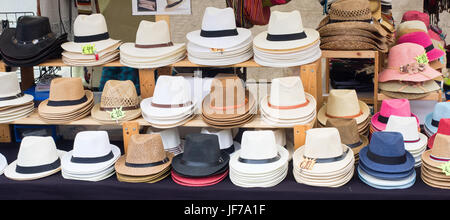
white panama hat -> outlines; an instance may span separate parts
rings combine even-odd
[[[0,88],[0,107],[12,106],[26,104],[24,103],[32,102],[34,98],[31,95],[25,94],[21,91],[18,79],[17,74],[16,72],[0,72],[0,81],[2,82],[2,86]]]
[[[424,150],[426,145],[427,145],[428,139],[425,135],[419,132],[417,128],[417,121],[415,117],[403,117],[399,116],[391,115],[388,120],[385,131],[389,131],[398,132],[402,134],[405,144],[405,150],[412,152],[416,152],[419,150]]]
[[[175,148],[180,147],[181,143],[181,140],[179,131],[177,127],[173,128],[165,129],[159,129],[151,127],[149,127],[146,132],[148,134],[158,134],[161,136],[164,148],[166,150]]]

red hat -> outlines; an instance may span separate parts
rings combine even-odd
[[[439,134],[450,135],[450,118],[443,118],[439,121],[439,125],[438,128],[437,133],[436,133],[429,138],[428,144],[428,148],[430,148],[430,150],[433,146],[435,137],[439,132]]]
[[[439,35],[440,34],[435,33],[430,27],[430,19],[429,14],[414,10],[412,10],[404,13],[402,18],[402,22],[406,21],[417,20],[422,21],[426,26],[428,30],[428,35],[433,39],[440,41],[442,40]]]
[[[226,177],[228,173],[228,168],[225,172],[214,175],[213,176],[203,177],[194,178],[190,177],[185,177],[178,174],[173,170],[171,172],[171,176],[174,182],[180,185],[194,187],[200,187],[213,185],[218,183],[222,181]]]

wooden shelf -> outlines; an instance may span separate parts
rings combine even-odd
[[[359,51],[342,51],[326,50],[322,50],[322,58],[374,58],[377,56],[378,52],[378,51],[367,50]]]

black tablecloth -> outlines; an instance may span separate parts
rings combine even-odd
[[[292,164],[290,165],[289,173],[285,180],[277,186],[270,188],[243,188],[233,185],[228,176],[224,181],[212,186],[198,188],[179,186],[169,177],[155,184],[139,183],[123,183],[118,181],[115,176],[99,182],[89,182],[70,180],[65,179],[58,173],[48,177],[32,181],[16,181],[7,179],[4,175],[0,176],[0,199],[130,199],[189,200],[279,200],[328,199],[446,199],[450,199],[450,190],[437,189],[424,184],[420,177],[420,169],[417,169],[417,181],[412,187],[402,190],[381,190],[373,188],[363,183],[358,177],[356,173],[350,182],[340,188],[327,188],[307,186],[296,182],[292,173]],[[19,147],[16,142],[11,144],[0,144],[0,151],[10,163],[16,159]],[[58,149],[71,150],[71,142],[57,142]]]

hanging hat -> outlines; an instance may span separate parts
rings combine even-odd
[[[410,104],[409,100],[405,99],[386,99],[388,100],[383,100],[381,106],[380,111],[378,112],[372,117],[371,122],[372,126],[378,130],[378,131],[382,131],[385,130],[387,124],[390,116],[395,115],[395,116],[410,117],[412,116],[416,118],[417,122],[417,126],[419,124],[419,120],[417,116],[412,113],[410,108]]]
[[[117,173],[129,176],[136,176],[140,177],[145,176],[154,175],[164,171],[172,164],[173,153],[165,152],[161,137],[159,134],[138,134],[136,135],[132,135],[127,149],[127,153],[119,158],[115,164],[115,168]]]
[[[442,74],[430,67],[428,62],[429,62],[423,47],[417,44],[413,43],[403,43],[395,46],[390,49],[388,57],[388,67],[381,72],[379,76],[379,82],[383,82],[396,80],[401,81],[422,82],[434,79],[442,75]]]
[[[189,177],[204,177],[213,175],[227,167],[230,157],[226,152],[220,151],[219,141],[217,135],[207,134],[188,134],[185,138],[184,152],[174,157],[172,164],[172,166],[175,172],[181,175]]]
[[[367,146],[369,142],[368,138],[364,135],[360,135],[358,131],[358,127],[355,119],[347,119],[333,118],[329,118],[326,123],[326,127],[333,127],[337,129],[339,133],[342,144],[344,144],[351,148],[355,156],[357,156],[361,148]]]
[[[441,118],[450,118],[450,103],[446,102],[438,102],[434,107],[434,108],[433,112],[428,114],[425,119],[424,126],[433,134],[437,132]]]
[[[426,55],[427,55],[429,61],[433,61],[445,55],[443,51],[439,49],[434,47],[431,39],[426,32],[413,32],[411,33],[405,34],[402,36],[397,40],[397,44],[408,43],[413,43],[418,44],[424,47],[426,51]]]
[[[33,96],[26,94],[25,94],[21,91],[18,79],[17,74],[16,72],[0,72],[0,81],[2,82],[2,86],[0,88],[0,107],[13,106],[24,105],[22,104],[28,103],[33,101]]]
[[[432,168],[441,170],[440,165],[441,167],[441,165],[450,161],[450,137],[449,135],[441,134],[437,134],[434,141],[433,148],[424,152],[422,155],[422,159],[423,163]]]
[[[439,120],[439,124],[437,132],[430,137],[428,141],[428,148],[432,149],[436,135],[439,134],[450,135],[450,118],[441,118],[443,119]]]
[[[105,84],[101,97],[101,102],[97,104],[92,108],[91,113],[92,117],[100,122],[104,124],[112,124],[120,122],[127,121],[137,118],[141,115],[140,102],[140,98],[138,97],[134,83],[130,80],[123,81],[115,80],[108,80]],[[115,114],[114,115],[115,111],[120,112],[120,115]]]
[[[49,176],[60,171],[61,169],[61,165],[60,158],[62,158],[66,152],[65,151],[57,150],[56,145],[52,137],[25,136],[22,140],[16,160],[9,164],[4,173],[7,178],[15,180],[34,180]]]
[[[321,124],[325,125],[328,118],[340,118],[355,119],[359,125],[367,119],[370,114],[370,110],[366,103],[362,102],[358,98],[355,90],[334,89],[330,91],[327,103],[319,110],[317,118]]]
[[[428,14],[426,13],[414,10],[412,10],[404,13],[402,17],[402,22],[414,20],[422,21],[426,26],[427,27],[429,36],[434,39],[440,41],[441,39],[439,35],[430,28],[430,18]]]

